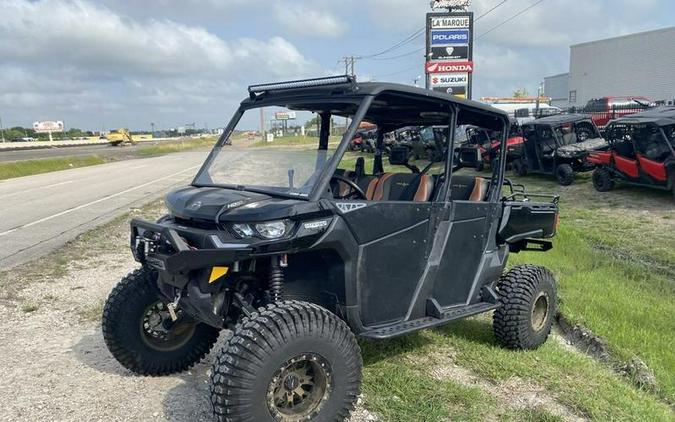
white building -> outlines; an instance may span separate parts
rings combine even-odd
[[[550,106],[565,108],[569,106],[569,73],[563,73],[561,74],[555,75],[544,78],[544,95],[551,98]]]
[[[546,95],[558,100],[562,98],[561,93],[567,90],[566,101],[554,101],[551,105],[583,107],[590,99],[608,96],[645,96],[657,101],[675,101],[675,26],[662,29],[608,39],[577,44],[570,47],[570,56],[569,75],[563,74],[545,78],[547,83],[545,90]],[[565,79],[568,84],[565,90]]]

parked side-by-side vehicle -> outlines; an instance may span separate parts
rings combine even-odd
[[[605,133],[609,146],[608,151],[600,151],[591,153],[587,160],[596,166],[593,176],[593,183],[595,188],[602,192],[612,190],[617,183],[622,183],[671,190],[675,193],[675,106],[656,108],[640,113],[614,120],[608,126]]]
[[[550,271],[540,266],[518,265],[505,272],[510,253],[550,250],[558,219],[558,196],[529,193],[505,178],[506,147],[492,161],[492,173],[486,177],[476,175],[477,153],[453,148],[457,126],[470,125],[500,132],[503,145],[509,132],[508,115],[485,105],[414,87],[383,83],[359,83],[347,76],[253,86],[191,184],[170,193],[165,200],[170,213],[155,222],[135,219],[131,221],[131,250],[140,267],[115,286],[104,307],[102,329],[106,345],[114,357],[129,370],[146,375],[163,375],[184,371],[206,356],[224,329],[234,330],[215,360],[210,376],[210,399],[218,421],[331,421],[347,419],[360,393],[362,361],[357,338],[386,339],[493,310],[494,335],[502,346],[513,349],[534,349],[547,339],[556,310],[556,283]],[[293,110],[300,119],[320,118],[320,129],[314,144],[232,150],[223,146],[233,132],[255,121],[261,107]],[[405,147],[393,146],[386,160],[382,152],[387,134],[407,126],[445,128],[443,158],[418,169]],[[378,125],[375,154],[345,154],[361,122]],[[333,117],[353,119],[340,143],[329,142]]]
[[[523,176],[529,173],[543,174],[555,176],[559,183],[564,186],[572,184],[576,173],[594,170],[593,166],[586,159],[591,151],[601,150],[607,148],[607,143],[601,136],[597,128],[589,116],[577,114],[561,114],[535,120],[522,125],[522,129],[524,141],[508,153],[516,174]]]

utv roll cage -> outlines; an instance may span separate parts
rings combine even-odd
[[[353,76],[335,76],[329,77],[268,84],[253,85],[248,88],[249,97],[243,101],[220,137],[211,153],[198,173],[209,167],[217,152],[231,135],[238,122],[247,110],[263,107],[283,107],[316,112],[321,121],[318,150],[327,150],[330,133],[330,124],[332,116],[352,118],[352,122],[343,135],[339,146],[316,180],[320,181],[306,199],[315,202],[326,195],[330,177],[335,171],[351,140],[357,132],[362,121],[373,123],[378,127],[374,168],[374,173],[383,172],[384,133],[408,126],[448,126],[449,151],[453,151],[455,128],[459,125],[476,125],[502,133],[501,143],[505,144],[509,132],[510,122],[507,113],[490,106],[441,93],[399,84],[366,82],[358,84]],[[490,184],[492,190],[487,201],[498,201],[504,178],[506,148],[501,148],[501,169],[494,169]],[[459,163],[460,157],[448,151],[446,163],[446,174],[450,174]],[[396,109],[387,105],[387,98],[408,103],[408,107],[397,103]],[[430,111],[418,113],[421,104]]]

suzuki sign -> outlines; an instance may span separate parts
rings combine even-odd
[[[472,73],[473,71],[473,62],[469,61],[464,62],[427,62],[426,65],[425,70],[427,74],[440,73],[455,73],[459,72]]]

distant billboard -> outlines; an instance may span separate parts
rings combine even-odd
[[[40,133],[63,132],[64,128],[64,123],[61,121],[37,121],[33,123],[33,128],[35,132]]]
[[[275,120],[292,120],[296,119],[296,112],[274,112]]]

